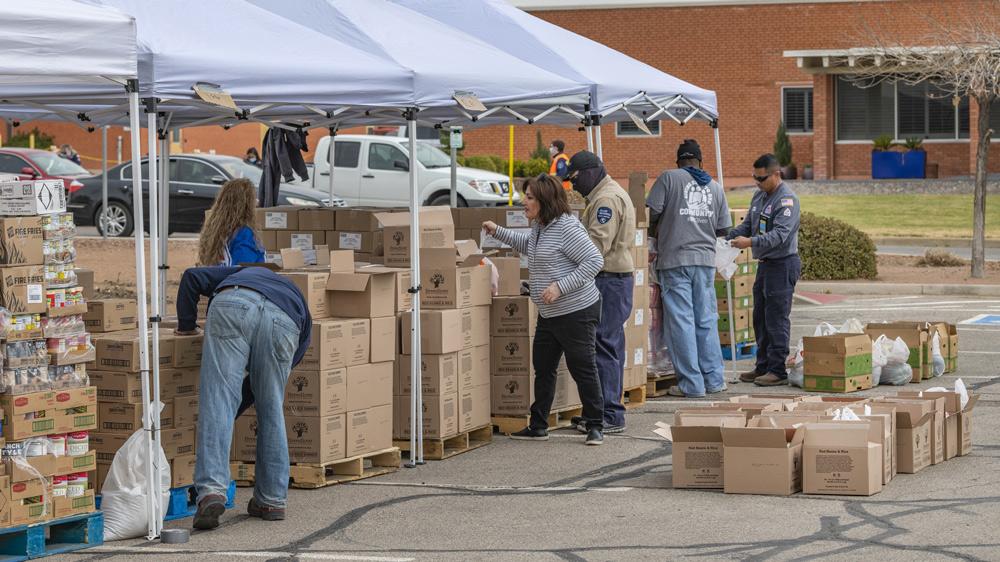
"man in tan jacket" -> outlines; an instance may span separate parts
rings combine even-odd
[[[624,408],[622,401],[623,370],[626,357],[624,325],[631,315],[635,264],[631,255],[635,243],[635,209],[627,192],[607,174],[602,161],[590,151],[580,151],[571,158],[566,177],[572,184],[574,189],[585,197],[587,204],[580,220],[587,229],[591,239],[604,258],[604,266],[595,281],[602,298],[602,316],[596,332],[596,361],[604,396],[604,433],[619,433],[625,430]]]

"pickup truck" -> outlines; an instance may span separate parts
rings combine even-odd
[[[364,135],[336,135],[334,146],[334,193],[349,206],[400,207],[409,205],[409,164],[408,139],[394,136]],[[450,205],[450,156],[430,143],[417,142],[418,180],[421,205]],[[458,207],[486,207],[507,205],[510,187],[508,176],[474,168],[458,167],[457,172]],[[330,137],[320,138],[315,154],[312,182],[312,188],[326,192],[329,188],[329,169]],[[521,194],[515,190],[513,197],[516,204],[521,204]]]

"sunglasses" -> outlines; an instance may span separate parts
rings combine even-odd
[[[772,174],[767,174],[769,175],[760,176],[754,175],[752,176],[754,180],[758,183],[762,183],[766,181]]]

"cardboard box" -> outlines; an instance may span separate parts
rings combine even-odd
[[[535,305],[528,296],[514,296],[512,297],[495,297],[492,302],[491,313],[491,327],[490,332],[491,336],[528,336],[533,337],[536,329],[538,313]]]
[[[143,427],[143,409],[141,404],[134,404],[110,402],[101,402],[98,406],[98,428],[100,432],[109,433],[118,433],[130,435]],[[170,428],[174,426],[173,411],[173,401],[167,401],[160,413],[160,423],[162,428]]]
[[[392,404],[394,373],[394,364],[392,361],[373,364],[365,364],[348,367],[346,371],[347,403],[348,412],[367,409]]]
[[[336,209],[328,208],[303,208],[298,211],[298,228],[305,231],[314,230],[319,231],[336,230],[336,222],[335,217],[336,213]]]
[[[914,474],[931,464],[933,456],[931,445],[935,407],[932,401],[916,401],[901,399],[886,399],[885,402],[893,405],[896,409],[897,451],[897,472],[905,474]]]
[[[0,216],[25,216],[44,215],[65,213],[67,200],[64,181],[60,179],[46,179],[42,180],[27,180],[7,181],[0,183]]]
[[[882,460],[883,454],[881,444],[869,440],[870,423],[865,422],[831,422],[806,424],[803,451],[803,492],[810,494],[856,495],[869,496],[881,491],[883,486]]]
[[[277,237],[278,231],[272,230],[257,230],[255,233],[263,248],[267,252],[275,253],[282,249],[278,246]]]
[[[346,456],[351,457],[385,449],[392,447],[393,429],[393,407],[391,402],[386,404],[349,412],[347,416],[347,443]]]
[[[459,353],[441,355],[423,355],[421,359],[421,387],[423,395],[452,395],[459,392],[459,378],[458,373]],[[409,395],[412,387],[411,374],[411,366],[412,356],[402,355],[396,363],[396,376],[393,394],[398,395]]]
[[[746,423],[744,416],[737,412],[723,412],[716,415],[690,419],[688,422],[696,425],[674,425],[658,424],[658,428],[655,432],[672,442],[672,484],[674,488],[715,489],[724,489],[724,460],[721,427],[743,427]]]
[[[733,309],[736,310],[752,309],[754,301],[752,296],[736,297],[732,301]],[[717,302],[718,311],[728,311],[729,304],[729,300],[725,298],[719,298]]]
[[[423,438],[440,439],[445,439],[458,434],[458,395],[424,395],[423,400]],[[392,413],[393,435],[395,439],[410,439],[411,399],[409,395],[404,396],[396,395],[393,399],[393,409]]]
[[[174,357],[173,366],[176,368],[182,368],[195,369],[200,368],[202,360],[204,340],[204,335],[192,335],[188,336],[174,335]]]
[[[313,323],[310,345],[307,349],[302,361],[297,368],[301,370],[323,371],[366,363],[371,355],[371,321],[367,319],[327,319]]]
[[[39,474],[44,477],[48,477],[81,472],[89,472],[95,470],[97,465],[97,454],[92,451],[85,455],[77,456],[55,456],[50,454],[34,457],[28,457],[26,460],[31,469],[29,469],[8,459],[4,463],[6,473],[10,476],[11,482],[29,482],[37,479]]]
[[[921,400],[931,402],[934,415],[931,424],[930,448],[931,450],[931,465],[936,465],[946,460],[946,397],[939,395],[932,396],[928,395],[921,396],[920,393],[910,393],[902,391],[897,394],[901,399],[912,400]]]
[[[97,428],[96,391],[93,387],[80,388],[53,392],[45,392],[14,396],[8,395],[0,396],[3,413],[3,433],[7,441],[14,441],[76,431],[88,431]]]
[[[351,250],[356,252],[360,255],[364,254],[381,256],[383,252],[383,240],[381,231],[351,231],[338,230],[334,231],[327,231],[326,236],[327,245],[334,250]]]
[[[734,277],[731,279],[732,291],[731,296],[735,299],[742,297],[752,297],[753,291],[753,279],[746,277]],[[715,281],[714,284],[717,299],[728,299],[726,281]]]
[[[345,458],[346,447],[346,414],[341,414],[327,417],[309,417],[285,416],[285,422],[289,448],[289,458],[291,463],[301,463],[320,464]],[[256,462],[256,444],[258,421],[254,416],[244,415],[237,419],[234,432],[235,438],[235,461]]]
[[[137,305],[135,299],[100,299],[87,301],[88,310],[84,317],[85,326],[88,332],[110,332],[133,329],[137,327]]]
[[[846,377],[841,375],[825,376],[806,374],[804,376],[803,389],[807,391],[848,393],[872,388],[872,374]]]
[[[177,457],[170,462],[171,466],[171,487],[182,487],[194,484],[194,474],[196,462],[196,458],[194,454]]]
[[[491,418],[491,389],[489,384],[484,384],[460,392],[458,397],[459,413],[459,432],[470,431],[490,424]]]
[[[454,352],[466,348],[475,347],[489,344],[490,309],[487,305],[455,310],[431,310],[421,311],[421,351],[426,354],[442,354]],[[411,354],[409,333],[411,329],[411,313],[402,315],[402,354]]]
[[[491,407],[493,415],[523,415],[528,413],[531,405],[534,401],[534,392],[533,377],[527,376],[492,376],[491,381]]]
[[[734,334],[736,344],[754,342],[756,341],[755,334],[753,329],[743,329],[739,330],[736,330]],[[732,341],[729,331],[719,332],[720,343],[724,346],[730,345]]]
[[[724,449],[724,492],[731,493],[781,495],[790,495],[802,490],[802,448],[804,433],[803,428],[779,428],[768,422],[762,421],[760,426],[743,428],[733,427],[721,427]]]
[[[75,497],[53,497],[51,502],[53,519],[58,519],[75,515],[90,513],[96,511],[95,500],[95,490],[93,488],[86,490],[83,496]]]
[[[490,261],[495,265],[499,275],[499,282],[497,296],[519,296],[521,292],[520,258],[515,257],[489,257]]]
[[[441,248],[421,249],[421,304],[428,309],[450,309],[491,305],[491,270],[487,267],[479,264],[484,256],[470,249],[462,250],[461,245],[457,257],[455,249]],[[475,248],[475,242],[470,244]]]
[[[336,227],[340,230],[371,232],[381,230],[382,225],[377,216],[380,212],[397,212],[393,209],[357,208],[337,208],[335,213],[336,217]]]
[[[330,273],[320,272],[282,272],[278,273],[288,278],[302,293],[307,303],[312,319],[318,319],[330,317],[334,309],[326,289]]]
[[[292,370],[285,390],[284,411],[286,415],[295,416],[326,417],[346,413],[347,409],[347,371],[345,367],[323,371]]]
[[[44,266],[30,265],[28,266],[8,267],[0,268],[0,303],[13,314],[43,314],[47,312],[47,306],[45,290],[45,281]]]
[[[466,349],[458,352],[458,378],[459,390],[467,390],[491,382],[491,345],[485,345]]]
[[[396,316],[387,316],[389,317],[375,318],[371,318],[371,329],[370,362],[375,363],[387,361],[393,361],[396,357],[398,345],[398,320]]]
[[[125,442],[130,436],[130,434],[118,433],[90,432],[89,437],[89,441],[91,449],[96,455],[96,462],[109,464],[113,461],[117,451],[121,449]]]
[[[552,409],[563,409],[581,405],[581,401],[575,381],[568,371],[558,371],[556,378],[555,394]],[[534,381],[534,376],[531,380]]]
[[[834,334],[834,335],[803,338],[804,374],[827,376],[836,375],[851,377],[872,373],[871,355],[872,351],[872,340],[867,334]]]
[[[161,432],[161,445],[168,461],[180,456],[195,454],[196,434],[196,429],[192,427],[183,428],[163,429]]]
[[[0,265],[40,265],[44,263],[44,231],[41,217],[32,216],[30,217],[0,217]]]
[[[367,266],[359,268],[355,271],[352,264],[351,271],[333,271],[329,276],[326,287],[329,298],[330,309],[336,316],[356,318],[386,317],[395,315],[395,299],[396,281],[395,270],[378,266]]]
[[[533,338],[525,336],[517,336],[515,337],[493,337],[491,344],[492,351],[491,370],[491,376],[530,376],[533,372]]]
[[[94,343],[96,350],[95,370],[133,373],[138,373],[140,368],[139,355],[140,346],[138,333],[134,331],[105,334],[96,337]],[[161,336],[158,361],[161,367],[169,367],[174,364],[174,338],[165,338]]]
[[[198,395],[189,395],[185,396],[178,396],[173,399],[173,403],[174,407],[173,412],[174,427],[178,428],[193,427],[197,427],[200,400]]]
[[[100,371],[92,370],[87,373],[90,378],[90,382],[97,388],[97,399],[103,402],[113,402],[135,404],[141,404],[142,399],[140,374],[108,371]],[[170,400],[180,395],[196,394],[199,389],[200,376],[198,370],[191,368],[184,369],[161,369],[160,375],[161,385],[161,400]]]
[[[392,266],[410,266],[410,230],[411,216],[409,212],[400,212],[396,213],[379,213],[374,216],[382,223],[385,264]],[[454,229],[450,209],[438,207],[424,207],[419,212],[420,248],[454,248]]]
[[[293,206],[277,206],[279,207],[261,208],[255,209],[256,230],[260,231],[265,230],[298,230],[298,215],[300,208]]]
[[[396,282],[395,296],[396,313],[406,312],[412,309],[413,305],[413,300],[412,293],[409,292],[412,284],[412,275],[410,270],[394,268],[389,268],[395,270]]]

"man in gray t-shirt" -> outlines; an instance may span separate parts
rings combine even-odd
[[[651,225],[655,225],[657,256],[655,264],[663,302],[663,324],[678,382],[669,392],[674,396],[700,397],[725,390],[723,361],[717,326],[718,318],[716,295],[714,287],[716,238],[732,226],[727,202],[722,187],[702,169],[701,148],[695,140],[685,140],[677,150],[677,169],[666,171],[658,177],[647,197]]]

